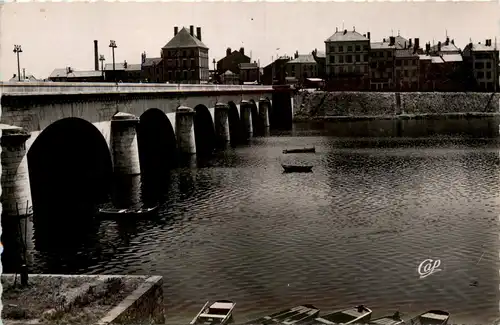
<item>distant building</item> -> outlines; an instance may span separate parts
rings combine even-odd
[[[453,40],[451,40],[447,36],[445,42],[438,42],[438,44],[433,46],[428,45],[427,51],[428,51],[431,57],[431,65],[429,77],[432,82],[432,90],[439,91],[461,91],[467,89],[467,84],[465,83],[463,58],[462,57],[461,50],[455,45]]]
[[[301,55],[296,52],[293,59],[286,63],[286,72],[288,76],[288,83],[295,83],[304,84],[308,78],[318,78],[318,66],[313,54],[309,54]]]
[[[240,83],[242,84],[251,82],[255,82],[259,83],[260,81],[260,68],[256,62],[252,63],[240,63],[238,66]]]
[[[20,81],[23,82],[33,82],[44,81],[38,79],[32,75],[30,74],[26,74],[28,75],[22,75]],[[19,82],[19,78],[17,74],[12,75],[14,76],[7,82]]]
[[[406,40],[407,39],[400,40],[399,44],[396,43],[395,58],[395,67],[394,71],[395,75],[395,89],[399,91],[415,91],[419,90],[420,73],[419,71],[420,63],[419,50],[420,46],[418,37],[415,40],[415,44],[412,44],[412,39]],[[393,37],[391,42],[396,42],[395,37]]]
[[[286,64],[291,58],[287,56],[282,56],[263,68],[262,83],[267,85],[278,84],[285,84],[285,80],[287,76],[286,68]]]
[[[128,82],[132,83],[135,82],[139,82],[141,79],[142,64],[130,64],[125,61],[123,63],[119,63],[115,62],[115,66],[113,69],[113,63],[108,63],[104,65],[104,72],[106,81],[122,82]],[[96,73],[101,73],[98,71],[92,71]]]
[[[498,91],[498,78],[499,56],[499,52],[496,45],[492,45],[492,40],[487,38],[485,44],[478,43],[476,44],[470,43],[463,49],[463,56],[468,68],[472,73],[476,81],[479,90],[488,91]]]
[[[191,25],[189,31],[184,27],[179,31],[177,25],[174,29],[174,36],[162,49],[163,67],[163,71],[164,80],[173,83],[189,83],[194,84],[207,83],[209,79],[209,66],[208,47],[202,41],[201,28],[197,26],[197,36],[194,35],[194,26]]]
[[[355,31],[337,31],[325,41],[326,53],[326,73],[328,77],[329,88],[340,89],[358,90],[367,89],[369,84],[369,70],[370,32],[367,37]]]
[[[163,61],[161,57],[153,58],[147,58],[145,52],[141,56],[141,80],[144,82],[153,82],[157,83],[164,82],[165,79],[164,74]]]
[[[219,75],[220,82],[223,84],[232,84],[236,85],[240,84],[240,75],[235,73],[230,70],[226,70],[225,72]]]
[[[389,90],[394,88],[394,75],[395,55],[396,47],[392,39],[386,40],[384,38],[382,42],[374,42],[370,43],[371,50],[370,55],[370,90]]]
[[[324,80],[326,79],[326,53],[323,51],[318,51],[316,48],[312,53],[313,57],[317,64],[317,74],[318,78],[320,78]]]
[[[49,81],[58,82],[104,82],[104,76],[102,71],[97,71],[93,70],[87,71],[79,71],[75,70],[69,67],[62,69],[56,69],[52,72],[48,78]]]
[[[231,51],[231,47],[226,49],[226,56],[218,61],[217,62],[217,67],[216,69],[218,74],[224,73],[228,70],[236,74],[240,74],[239,65],[249,63],[251,62],[251,58],[245,55],[244,47],[241,47],[239,51]]]

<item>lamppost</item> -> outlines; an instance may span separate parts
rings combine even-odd
[[[20,60],[19,53],[21,53],[22,52],[21,45],[14,45],[14,49],[13,52],[17,54],[17,58],[18,74],[18,80],[21,81],[20,68]]]
[[[212,62],[214,66],[213,73],[213,81],[215,84],[216,78],[216,62],[215,57]]]
[[[102,76],[104,76],[104,63],[105,59],[104,55],[101,54],[99,57],[99,61],[101,61],[101,68]]]
[[[116,79],[115,70],[115,48],[117,48],[116,42],[114,40],[110,40],[110,42],[109,47],[112,48],[112,54],[113,70],[113,74],[115,77]]]

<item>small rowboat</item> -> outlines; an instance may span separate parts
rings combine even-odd
[[[280,311],[274,314],[260,318],[256,320],[245,323],[245,324],[250,325],[263,325],[276,324],[291,325],[298,324],[307,323],[315,318],[319,314],[320,310],[312,305],[305,304],[305,305],[298,306],[285,310]]]
[[[198,314],[194,318],[190,323],[190,325],[200,324],[207,325],[226,325],[231,318],[233,310],[236,304],[234,302],[227,300],[219,300],[209,305],[209,301],[207,301]]]
[[[109,208],[103,208],[99,209],[99,214],[102,215],[110,216],[131,215],[135,216],[144,215],[148,215],[157,212],[159,208],[158,204],[157,206],[146,208],[125,209]]]
[[[307,165],[283,165],[282,163],[282,166],[284,170],[285,173],[293,173],[291,172],[305,173],[312,172],[312,170],[313,166]]]
[[[284,149],[283,152],[283,154],[298,153],[315,153],[315,147],[307,147],[303,148],[289,149]]]
[[[372,311],[368,308],[362,305],[350,308],[338,311],[328,314],[319,317],[314,320],[314,324],[325,324],[329,325],[334,324],[354,324],[365,323],[369,321],[371,317]]]
[[[399,312],[396,312],[395,314],[388,316],[386,316],[371,320],[369,323],[371,325],[400,325],[404,324],[404,322],[401,318]]]
[[[430,310],[426,312],[411,319],[410,321],[406,322],[407,323],[411,325],[446,325],[449,319],[450,315],[448,312],[439,310]]]

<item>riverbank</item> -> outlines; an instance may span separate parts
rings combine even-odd
[[[415,92],[403,93],[381,92],[345,92],[303,91],[294,96],[294,121],[329,120],[343,120],[347,121],[358,120],[401,119],[434,119],[460,117],[465,118],[473,118],[497,116],[499,112],[500,93],[445,93],[431,92],[421,93]]]
[[[29,276],[28,286],[21,287],[19,277],[5,274],[1,276],[3,289],[2,298],[3,305],[2,318],[5,325],[33,323],[50,325],[55,324],[90,324],[99,325],[103,324],[152,323],[163,323],[165,319],[163,309],[163,300],[162,277],[158,276],[146,276],[58,275],[34,274]]]

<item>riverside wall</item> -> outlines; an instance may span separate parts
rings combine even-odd
[[[398,93],[392,92],[336,92],[314,91],[301,91],[295,95],[294,119],[298,121],[303,120],[357,118],[386,118],[413,117],[433,115],[463,115],[488,116],[500,114],[500,93],[470,93],[460,92],[456,93],[444,92],[405,92]]]

